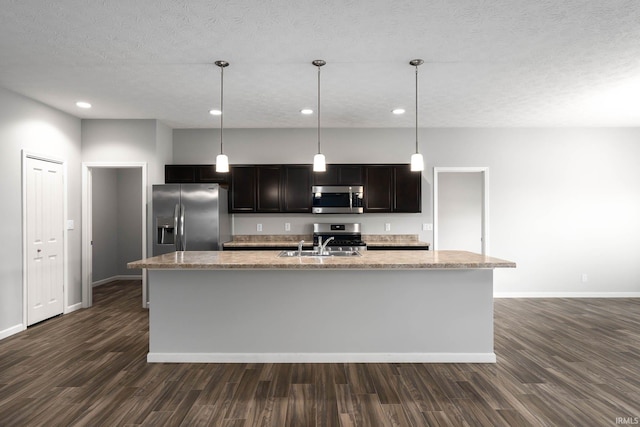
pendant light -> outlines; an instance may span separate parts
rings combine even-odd
[[[317,67],[318,73],[318,98],[317,96],[318,104],[317,110],[318,124],[317,128],[318,144],[318,153],[314,156],[313,167],[314,172],[326,172],[326,165],[325,156],[321,153],[320,140],[320,73],[321,67],[327,63],[323,60],[315,60],[311,63]]]
[[[415,67],[415,113],[416,117],[415,132],[416,136],[415,149],[415,153],[411,155],[411,171],[424,171],[424,162],[422,154],[419,153],[418,148],[418,66],[422,65],[425,62],[421,59],[414,59],[409,62],[409,64]]]
[[[217,155],[216,160],[216,172],[223,173],[229,172],[229,163],[228,156],[223,153],[223,120],[224,116],[223,109],[223,100],[224,78],[224,68],[230,65],[227,61],[216,61],[214,64],[220,67],[221,73],[220,103],[220,154]]]

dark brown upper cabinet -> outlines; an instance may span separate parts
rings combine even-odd
[[[281,166],[256,166],[256,186],[257,190],[256,207],[256,212],[272,213],[281,211],[280,203],[281,185]]]
[[[252,166],[232,166],[230,169],[231,177],[231,181],[229,199],[229,212],[240,213],[256,212],[256,168]]]
[[[414,213],[421,212],[422,203],[421,202],[421,188],[422,172],[415,172],[410,170],[410,165],[394,165],[394,193],[393,212],[403,212]]]
[[[165,183],[218,183],[227,187],[229,183],[229,173],[217,173],[215,170],[215,165],[165,165]]]
[[[283,167],[282,192],[282,211],[286,212],[311,213],[311,189],[312,167],[307,165],[287,165]]]
[[[411,172],[409,164],[366,165],[350,164],[329,164],[325,173],[313,173],[310,165],[236,165],[231,167],[230,173],[220,174],[215,172],[215,165],[165,165],[165,183],[207,182],[230,186],[229,199],[229,210],[233,213],[311,213],[311,185],[363,185],[365,190],[364,201],[364,212],[375,213],[386,213],[401,212],[414,213],[421,212],[421,186],[422,174],[418,172]]]
[[[326,172],[313,172],[313,185],[364,185],[363,169],[362,165],[332,164],[328,164]]]
[[[165,183],[195,183],[195,167],[192,165],[165,165]]]
[[[215,165],[197,165],[195,168],[195,176],[196,182],[201,183],[218,183],[225,186],[229,186],[230,173],[218,173],[215,169]]]
[[[364,196],[364,212],[392,212],[393,202],[393,166],[379,166],[365,166],[365,173]]]
[[[307,165],[261,165],[249,166],[244,165],[240,166],[233,166],[231,171],[230,212],[235,213],[248,213],[252,212],[259,213],[304,213],[311,212],[311,167]]]
[[[409,164],[400,164],[398,165],[370,165],[365,167],[365,206],[364,211],[372,213],[377,212],[395,212],[416,213],[421,212],[421,180],[422,174],[419,172],[411,172]]]

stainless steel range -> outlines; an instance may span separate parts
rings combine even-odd
[[[362,241],[361,228],[361,223],[314,223],[313,234],[313,243],[316,250],[321,246],[325,246],[326,250],[351,251],[361,251],[366,250],[366,243]]]

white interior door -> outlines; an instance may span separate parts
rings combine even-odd
[[[64,249],[63,244],[64,222],[64,191],[63,164],[26,157],[26,173],[27,271],[27,326],[63,313],[64,308]]]

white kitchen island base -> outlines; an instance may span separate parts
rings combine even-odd
[[[493,268],[405,269],[157,269],[149,268],[150,330],[148,362],[223,363],[375,362],[496,363],[493,347]]]

